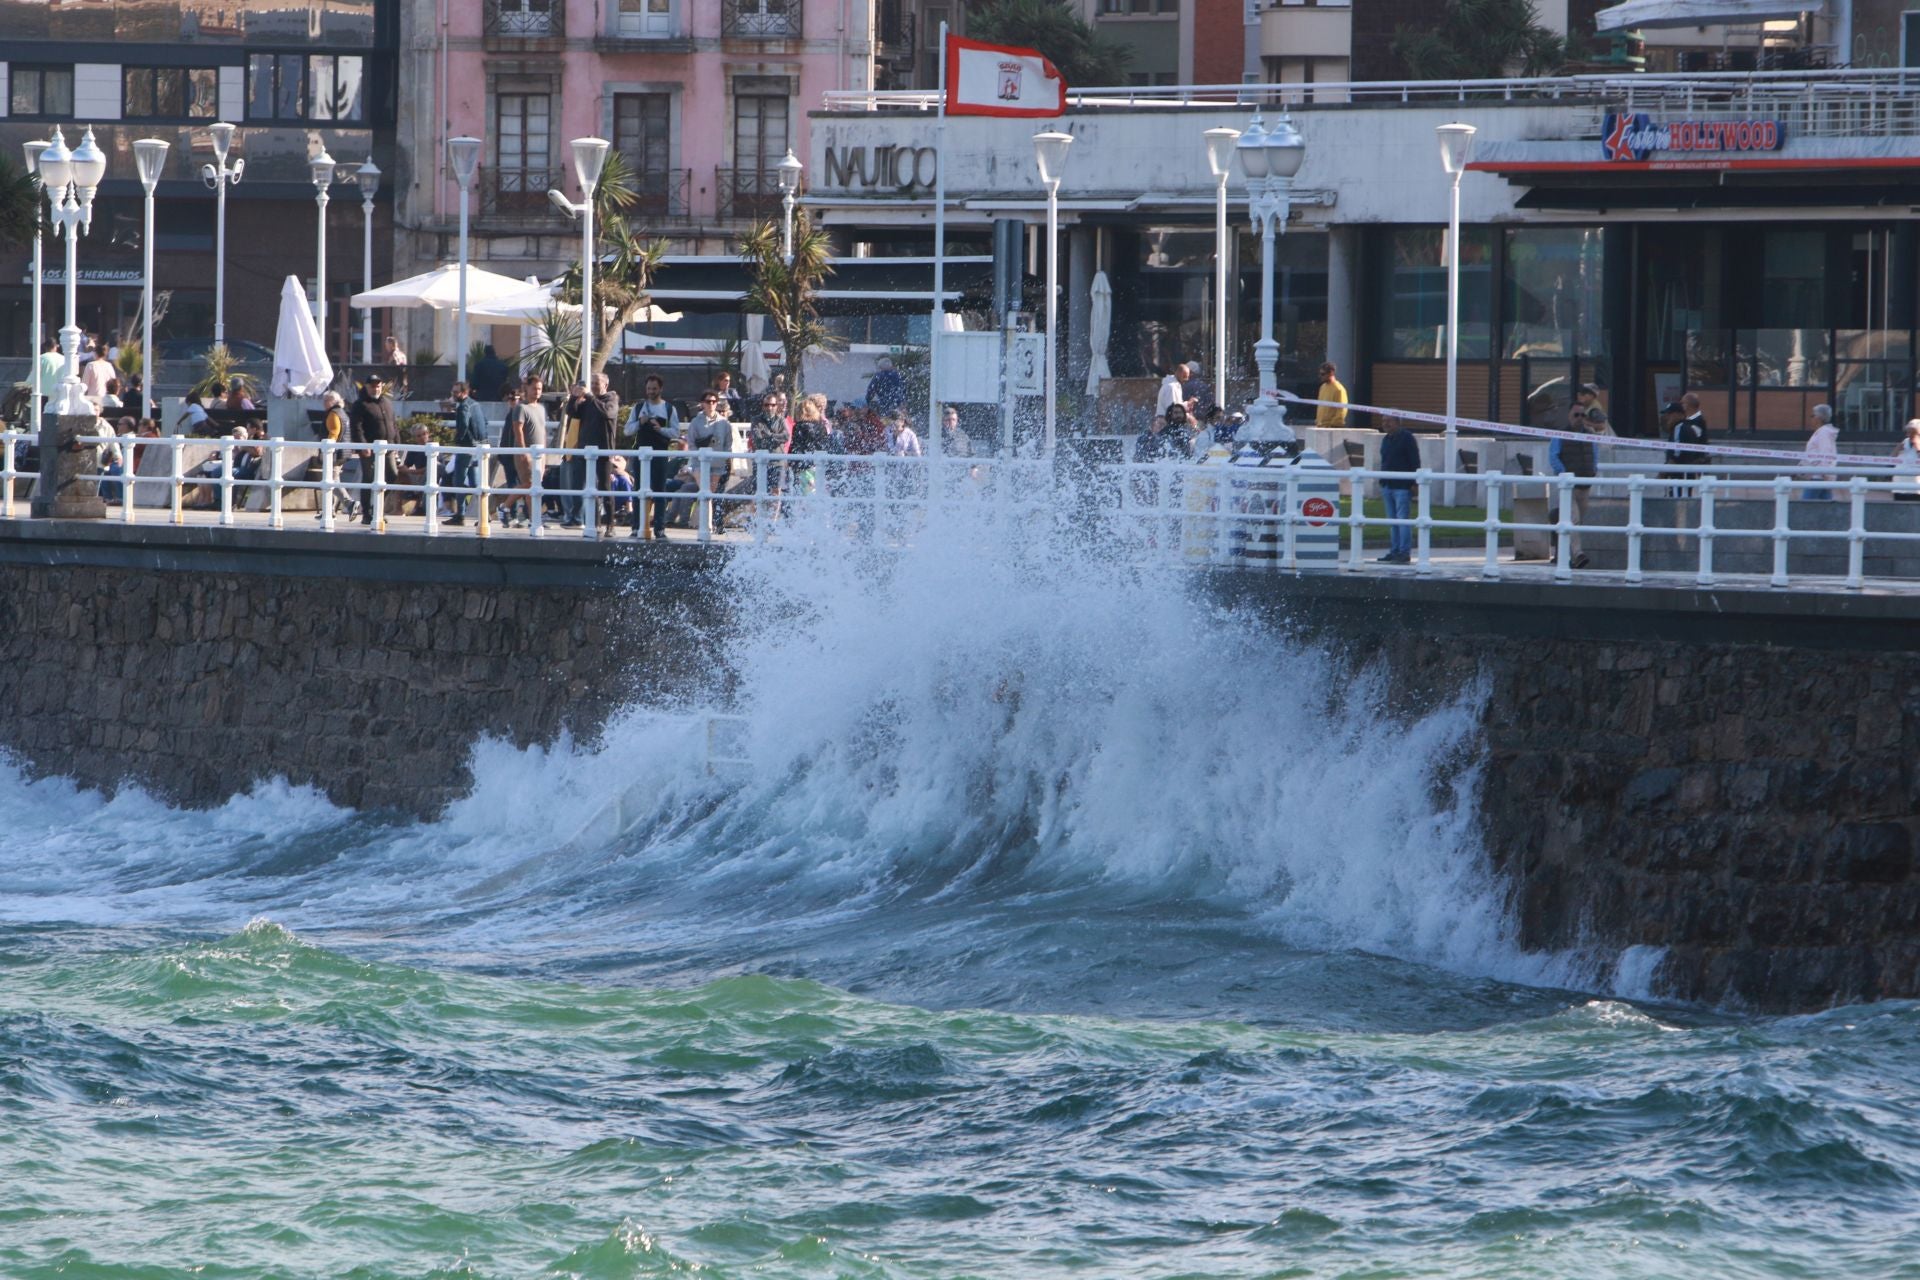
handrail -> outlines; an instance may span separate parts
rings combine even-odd
[[[1696,548],[1690,580],[1704,586],[1742,578],[1779,590],[1819,577],[1863,589],[1867,543],[1913,551],[1915,574],[1885,580],[1920,592],[1920,531],[1867,527],[1869,500],[1920,496],[1920,475],[1867,477],[1863,468],[1809,468],[1802,459],[1762,476],[1763,468],[1692,469],[1682,485],[1698,502],[1671,525],[1647,524],[1645,498],[1671,484],[1661,463],[1590,476],[1254,466],[1170,459],[1095,464],[1087,469],[1082,496],[1109,518],[1107,529],[1137,555],[1194,566],[1369,571],[1363,552],[1370,538],[1405,529],[1415,575],[1451,568],[1488,581],[1502,578],[1514,563],[1500,555],[1522,535],[1548,536],[1557,542],[1546,576],[1560,583],[1581,580],[1583,541],[1602,538],[1624,585],[1647,584],[1647,539]],[[737,513],[752,541],[765,543],[793,521],[821,517],[846,536],[885,545],[908,542],[932,511],[962,507],[994,516],[1052,518],[1060,508],[1051,461],[1027,458],[950,458],[840,453],[737,453],[723,450],[550,448],[99,435],[77,437],[77,445],[117,451],[123,470],[136,451],[161,450],[165,461],[97,479],[127,525],[151,515],[178,525],[199,511],[219,526],[236,526],[257,494],[269,529],[282,529],[298,495],[311,494],[321,531],[335,531],[340,508],[356,500],[371,504],[373,534],[394,532],[393,519],[418,520],[421,534],[438,539],[461,527],[460,508],[472,506],[475,537],[513,528],[512,512],[524,508],[526,537],[549,537],[557,501],[562,529],[584,538],[652,536],[671,513],[657,504],[684,504],[694,540],[711,543]],[[19,467],[27,433],[0,432],[0,518],[19,518],[17,482],[37,474]],[[1734,538],[1771,544],[1770,573],[1732,574],[1715,565],[1716,546]],[[1408,516],[1372,515],[1362,499],[1371,482],[1411,481],[1418,499]],[[1838,542],[1848,547],[1845,575],[1796,572],[1787,552]],[[1730,524],[1718,501],[1757,491],[1772,499],[1772,522],[1763,528]],[[1837,499],[1795,502],[1792,490],[1810,474]],[[660,463],[692,472],[694,488],[659,485],[654,471]],[[1594,521],[1586,497],[1625,494],[1600,512],[1624,517],[1619,524]],[[387,511],[393,494],[422,502],[419,516]],[[418,452],[426,464],[418,476],[400,473],[394,460]],[[1307,505],[1309,494],[1342,493],[1346,508]],[[611,489],[615,459],[622,459],[632,488]],[[496,483],[494,466],[528,462],[525,484],[515,465]],[[1844,528],[1817,513],[1845,504]],[[1458,492],[1465,509],[1440,507],[1444,495]],[[240,464],[252,455],[262,461],[247,475]],[[1521,501],[1547,502],[1522,514]],[[189,452],[205,454],[189,469]]]
[[[1691,73],[1684,75],[1609,74],[1432,80],[1100,86],[1068,89],[1069,107],[1166,105],[1211,108],[1319,101],[1336,105],[1361,99],[1410,101],[1440,98],[1522,100],[1542,98],[1583,100],[1622,95],[1687,97],[1748,89],[1781,90],[1799,94],[1889,87],[1904,92],[1920,88],[1920,68],[1851,68],[1820,71],[1801,70]],[[937,90],[828,90],[821,97],[826,110],[934,110],[938,104]]]

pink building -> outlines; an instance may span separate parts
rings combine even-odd
[[[807,114],[828,90],[868,88],[895,53],[888,45],[890,0],[407,0],[402,17],[395,274],[405,275],[457,257],[459,194],[446,162],[445,139],[466,134],[485,140],[482,165],[472,198],[469,255],[476,264],[507,275],[552,277],[578,254],[578,225],[547,198],[550,188],[578,197],[569,140],[590,134],[609,139],[635,173],[642,197],[629,219],[643,234],[670,240],[674,254],[733,255],[746,225],[781,212],[775,168],[788,151],[808,156]],[[422,312],[411,319],[419,343],[430,318]]]

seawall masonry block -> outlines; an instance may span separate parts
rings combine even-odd
[[[1335,649],[1350,668],[1386,664],[1399,715],[1484,689],[1480,808],[1489,856],[1509,885],[1527,946],[1665,947],[1659,989],[1677,998],[1789,1009],[1920,993],[1920,775],[1909,745],[1920,739],[1920,601],[1886,595],[1577,586],[1223,572],[1196,576],[1197,590]],[[484,734],[523,744],[552,742],[564,729],[591,741],[613,708],[713,673],[708,655],[729,624],[723,549],[684,544],[460,539],[0,521],[0,744],[31,770],[108,788],[132,780],[182,804],[216,804],[258,780],[281,776],[357,806],[430,816],[470,788],[469,746]]]

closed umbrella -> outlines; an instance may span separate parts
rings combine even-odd
[[[747,314],[745,328],[746,334],[741,357],[741,376],[749,391],[755,394],[762,393],[771,381],[771,370],[762,347],[762,335],[764,328],[765,316],[760,314]]]
[[[1095,274],[1091,287],[1091,304],[1089,322],[1090,358],[1087,385],[1088,395],[1097,395],[1102,381],[1112,377],[1106,353],[1110,339],[1112,320],[1112,291],[1107,274],[1101,270]]]
[[[270,392],[277,397],[316,396],[326,391],[333,381],[334,369],[325,353],[313,319],[310,301],[296,276],[288,276],[284,282],[274,352]]]

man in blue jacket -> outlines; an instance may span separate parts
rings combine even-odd
[[[453,444],[463,448],[479,446],[485,442],[487,433],[484,415],[477,401],[471,397],[467,383],[456,381],[452,386],[453,409]],[[454,464],[452,481],[455,487],[463,490],[477,488],[479,458],[476,454],[458,454]],[[453,514],[448,523],[452,525],[464,525],[469,495],[463,492],[452,499]]]
[[[1380,481],[1387,518],[1395,520],[1411,520],[1413,494],[1417,482],[1412,476],[1422,468],[1417,439],[1401,420],[1391,419],[1381,446],[1379,470],[1406,474],[1406,478],[1384,478]],[[1412,525],[1396,524],[1389,527],[1389,552],[1378,558],[1381,563],[1410,564],[1413,538]],[[1356,502],[1364,495],[1355,494]]]

